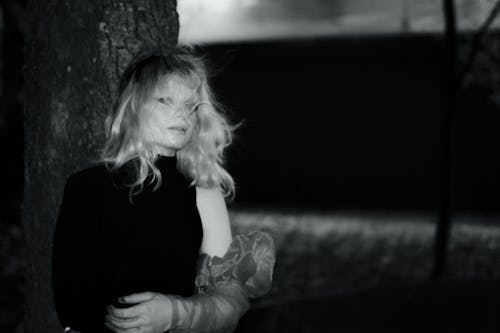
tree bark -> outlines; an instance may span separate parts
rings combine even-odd
[[[25,180],[23,210],[23,222],[26,240],[26,308],[25,327],[26,332],[63,332],[54,312],[51,285],[51,251],[53,232],[65,182],[69,174],[87,166],[89,162],[98,158],[100,149],[104,141],[104,118],[114,100],[119,76],[132,57],[145,48],[160,47],[167,49],[176,44],[179,27],[175,0],[48,0],[44,1],[30,0],[27,9],[27,33],[25,53]]]

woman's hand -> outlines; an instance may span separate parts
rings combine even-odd
[[[136,305],[126,308],[118,308],[112,305],[108,306],[105,325],[111,330],[116,333],[162,333],[172,328],[173,305],[172,303],[173,299],[166,295],[160,293],[146,292],[120,297],[120,303],[131,303]]]

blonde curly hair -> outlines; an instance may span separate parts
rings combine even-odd
[[[225,149],[231,142],[235,126],[230,125],[221,107],[216,101],[208,84],[206,65],[203,58],[195,55],[192,46],[177,46],[165,53],[157,52],[142,56],[131,63],[124,72],[120,81],[118,97],[111,112],[106,118],[106,140],[101,152],[101,161],[109,165],[111,171],[118,169],[128,162],[133,161],[136,165],[136,179],[130,185],[130,197],[141,192],[148,176],[152,175],[150,183],[156,182],[154,191],[160,187],[163,178],[155,163],[158,157],[154,148],[145,139],[140,127],[143,117],[142,107],[158,85],[173,77],[179,77],[196,87],[199,100],[203,101],[195,115],[194,131],[190,140],[184,147],[177,151],[177,168],[191,181],[191,185],[209,188],[219,186],[226,197],[233,198],[235,187],[233,179],[223,166]]]

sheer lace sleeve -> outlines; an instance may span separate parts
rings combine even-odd
[[[172,323],[172,332],[232,332],[243,314],[249,309],[249,299],[263,296],[271,289],[272,277],[275,261],[275,248],[273,239],[269,234],[259,231],[255,231],[247,234],[236,235],[224,257],[211,257],[206,254],[201,254],[198,263],[198,273],[196,279],[197,294],[191,297],[185,298],[177,297],[173,298],[174,317]]]

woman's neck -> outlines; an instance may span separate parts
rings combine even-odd
[[[159,147],[156,153],[161,156],[174,157],[176,156],[176,150],[162,147]]]

